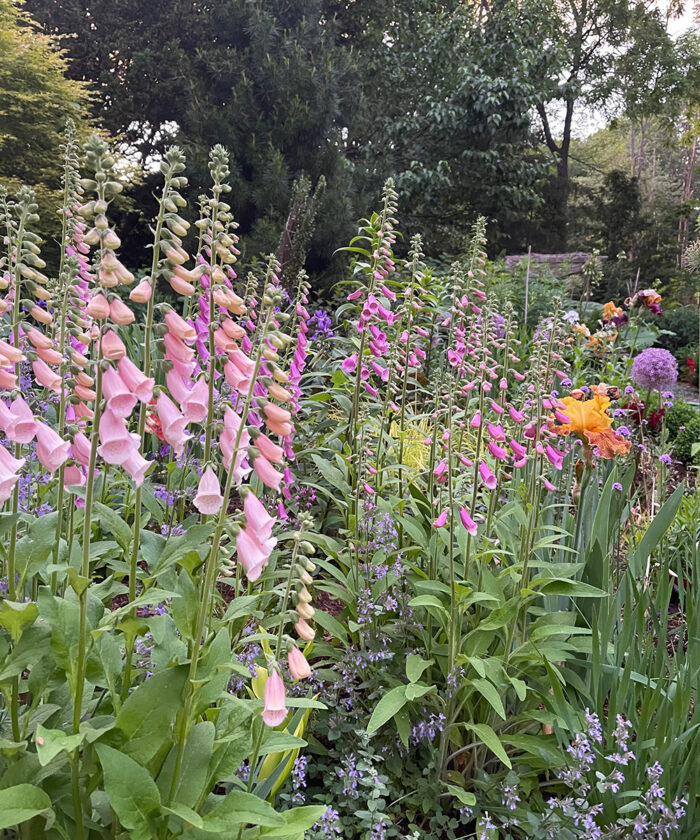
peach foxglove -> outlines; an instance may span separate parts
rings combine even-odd
[[[10,408],[11,419],[6,427],[6,433],[8,438],[14,442],[24,444],[28,443],[35,437],[36,431],[36,422],[33,413],[22,397],[20,396],[13,401]]]
[[[129,297],[133,302],[142,303],[147,303],[150,299],[152,295],[152,288],[149,280],[146,278],[141,281],[130,293]]]
[[[200,513],[208,515],[217,514],[220,510],[224,501],[222,495],[219,481],[216,475],[209,465],[202,475],[199,482],[198,490],[193,502],[194,505]]]
[[[264,722],[271,727],[276,727],[282,724],[287,716],[287,710],[285,705],[286,695],[284,684],[279,674],[276,670],[272,669],[265,684],[263,700],[264,704],[262,715]]]
[[[126,355],[126,349],[122,341],[116,333],[112,330],[108,330],[103,336],[101,341],[102,351],[104,358],[113,361],[117,361]]]
[[[104,372],[102,378],[103,393],[107,401],[107,408],[118,417],[127,418],[131,415],[137,401],[137,397],[133,393],[127,386],[114,368],[110,366]]]
[[[295,646],[290,649],[288,656],[288,665],[291,676],[296,680],[300,680],[308,678],[311,674],[311,668],[304,654]]]
[[[64,440],[50,427],[39,421],[36,421],[37,456],[42,465],[51,473],[60,467],[68,458],[70,446],[69,442]]]
[[[118,370],[120,378],[133,395],[141,402],[148,404],[152,399],[153,393],[154,379],[145,376],[142,371],[127,357],[125,356],[118,361]]]

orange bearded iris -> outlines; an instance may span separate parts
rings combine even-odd
[[[564,407],[563,411],[569,419],[568,423],[559,426],[551,425],[551,429],[560,435],[574,434],[584,442],[584,455],[590,459],[590,451],[594,446],[598,449],[600,457],[608,459],[613,458],[617,454],[624,455],[629,452],[631,444],[612,429],[612,420],[607,411],[611,399],[597,394],[593,399],[583,401],[577,400],[572,397],[566,397],[561,400]]]
[[[622,310],[619,306],[618,308],[613,301],[609,301],[603,305],[603,320],[607,321],[611,321],[614,317],[622,315]]]

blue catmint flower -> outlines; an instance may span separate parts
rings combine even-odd
[[[521,801],[518,792],[518,788],[515,786],[507,785],[503,785],[502,790],[502,805],[512,811],[516,809],[517,803]]]
[[[291,802],[295,805],[300,805],[304,803],[305,797],[303,791],[306,787],[306,778],[307,758],[301,754],[295,759],[291,775],[292,779],[293,793],[291,797]]]
[[[326,837],[330,838],[335,837],[341,834],[342,830],[340,826],[340,817],[338,812],[335,808],[328,807],[318,822],[314,824],[313,828],[321,832]]]
[[[587,735],[594,741],[600,744],[603,740],[601,723],[598,714],[586,708],[585,713],[585,717],[588,724]],[[612,489],[618,489],[614,484]],[[619,485],[619,489],[621,490],[623,486]]]

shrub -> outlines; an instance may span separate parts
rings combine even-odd
[[[672,407],[666,409],[665,416],[665,424],[671,441],[675,440],[681,428],[695,421],[700,420],[700,414],[697,409],[682,399],[675,399]]]
[[[700,442],[700,416],[697,416],[687,422],[684,427],[680,429],[675,439],[673,447],[673,453],[676,458],[686,464],[700,464],[700,453],[693,455],[693,445]]]

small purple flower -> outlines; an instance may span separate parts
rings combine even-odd
[[[306,787],[306,776],[307,758],[301,754],[295,759],[292,771],[292,784],[294,792],[291,797],[291,802],[295,805],[302,805],[305,801],[305,796],[303,791]]]
[[[621,483],[617,482],[613,483],[612,488],[613,490],[619,492],[623,490],[623,487]]]
[[[600,744],[603,740],[602,733],[602,729],[599,717],[595,712],[591,712],[587,707],[585,713],[586,720],[588,724],[588,736],[594,741]],[[618,485],[619,489],[621,490],[622,486]],[[615,484],[612,489],[616,489]]]
[[[664,464],[670,464],[672,463],[672,459],[670,455],[668,454],[662,454],[659,458],[659,462],[660,462]]]
[[[340,816],[338,811],[334,808],[328,807],[318,822],[314,824],[313,828],[319,831],[325,836],[329,838],[335,837],[341,834],[342,830],[340,826]]]

